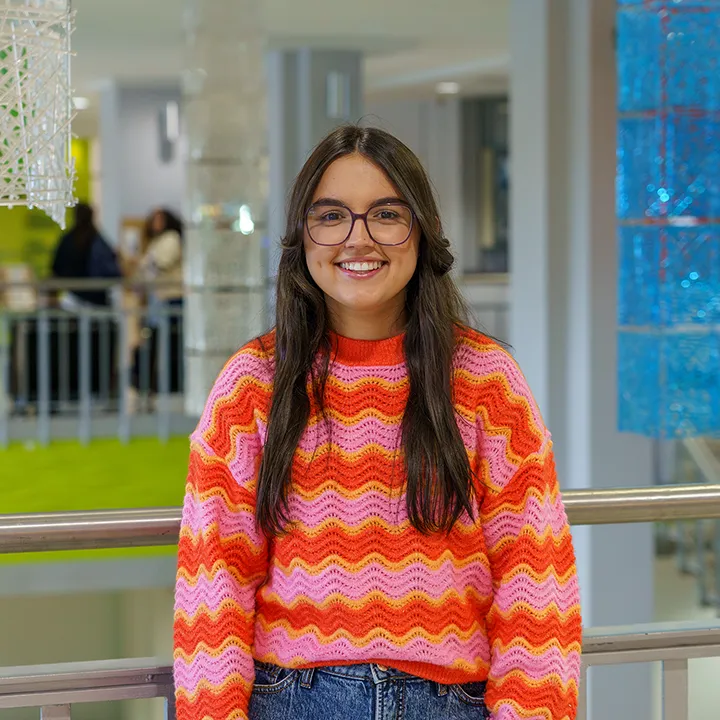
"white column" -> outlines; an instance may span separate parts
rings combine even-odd
[[[266,293],[267,275],[267,213],[268,179],[266,105],[266,78],[264,68],[264,39],[260,4],[255,0],[190,0],[187,16],[187,69],[184,80],[184,106],[187,154],[185,281],[186,412],[191,415],[200,415],[211,386],[226,360],[244,343],[268,328]]]
[[[553,433],[561,482],[565,488],[638,486],[651,483],[650,441],[617,433],[616,295],[617,271],[614,188],[615,168],[615,63],[613,37],[615,0],[511,0],[511,342]],[[653,550],[651,526],[575,528],[585,626],[651,622],[653,613]],[[646,720],[652,716],[652,680],[648,666],[592,669],[588,690],[590,717],[618,720]]]

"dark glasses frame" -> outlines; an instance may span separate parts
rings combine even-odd
[[[304,225],[312,242],[321,247],[336,247],[344,244],[351,236],[357,221],[361,220],[364,222],[368,235],[374,243],[387,247],[396,247],[405,244],[411,237],[417,219],[415,213],[408,203],[399,201],[386,202],[382,201],[374,204],[364,213],[355,213],[346,205],[340,202],[330,203],[319,202],[314,204],[309,207],[305,214]],[[402,207],[407,209],[410,213],[410,224],[406,238],[402,241],[397,243],[385,243],[377,241],[371,231],[368,222],[368,216],[372,211],[382,207]],[[342,209],[348,212],[352,219],[349,231],[346,236],[342,241],[330,244],[317,242],[313,237],[309,224],[309,218],[311,213],[318,208],[333,208]]]

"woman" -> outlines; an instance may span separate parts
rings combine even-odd
[[[181,220],[167,209],[158,209],[151,214],[146,225],[145,249],[137,265],[132,271],[144,280],[154,282],[156,286],[150,296],[150,308],[160,312],[164,306],[181,306],[183,289],[182,274],[182,238],[183,230]]]
[[[463,303],[449,273],[453,262],[429,182],[417,158],[398,140],[379,130],[343,126],[321,142],[293,185],[277,287],[276,331],[245,346],[223,369],[194,435],[180,541],[175,620],[175,674],[179,720],[210,718],[362,720],[403,717],[407,720],[467,719],[575,719],[580,661],[581,625],[573,549],[555,473],[550,438],[521,373],[502,347],[464,324]]]
[[[121,272],[115,252],[101,235],[94,222],[94,213],[92,207],[80,202],[75,208],[73,226],[60,240],[56,249],[52,264],[52,275],[56,278],[73,280],[80,279],[113,279],[121,277]],[[95,306],[105,306],[110,305],[107,290],[73,290],[71,295],[83,302]]]
[[[170,343],[166,353],[170,363],[168,370],[168,391],[179,391],[181,358],[180,349],[182,345],[179,335],[182,331],[183,284],[182,266],[183,258],[182,243],[183,228],[181,220],[169,210],[159,209],[151,214],[146,223],[144,252],[137,263],[128,265],[127,272],[146,282],[152,282],[154,286],[147,296],[147,314],[144,329],[142,333],[143,343],[136,349],[133,362],[132,385],[138,390],[159,390],[157,361],[160,354],[158,346],[163,317],[167,318],[168,336]]]

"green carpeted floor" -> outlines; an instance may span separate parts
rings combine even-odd
[[[146,507],[179,506],[182,501],[187,467],[188,439],[184,437],[171,439],[166,445],[155,439],[137,439],[125,446],[115,440],[93,440],[87,447],[73,442],[56,442],[45,448],[19,444],[0,451],[0,514]],[[0,556],[0,563],[107,557],[130,557],[140,555],[173,553],[173,548],[146,548],[135,550],[122,550],[63,553],[46,553]]]

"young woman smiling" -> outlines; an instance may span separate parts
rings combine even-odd
[[[380,130],[350,126],[337,129],[317,147],[294,182],[277,283],[277,323],[273,332],[242,347],[221,372],[193,437],[180,543],[175,616],[175,671],[178,719],[411,720],[490,718],[497,720],[572,720],[576,715],[581,643],[581,620],[573,548],[554,467],[551,439],[521,372],[504,348],[466,325],[463,300],[450,275],[453,259],[428,179],[418,159],[399,140]]]

